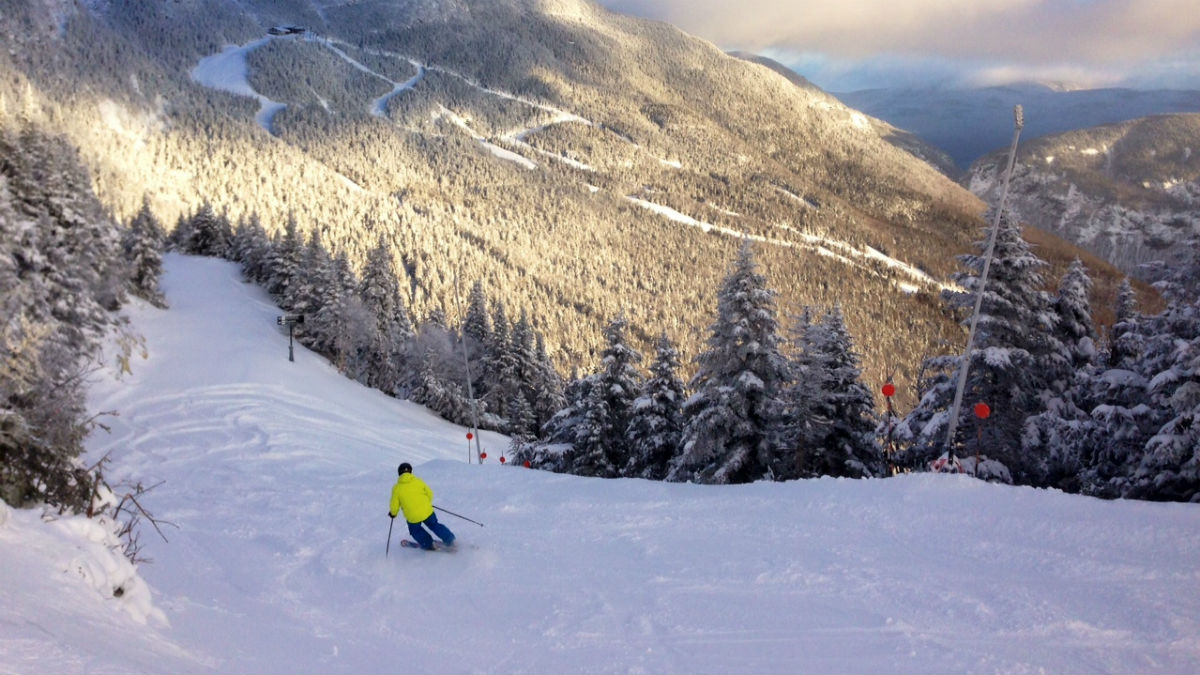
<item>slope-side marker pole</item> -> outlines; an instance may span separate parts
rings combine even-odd
[[[1024,124],[1022,105],[1016,105],[1013,110],[1015,129],[1010,150],[1000,201],[994,217],[986,249],[983,268],[977,284],[975,303],[966,345],[960,366],[956,388],[947,432],[946,443],[948,459],[946,466],[954,466],[954,436],[956,431],[961,403],[970,363],[971,354],[985,287],[992,259],[1000,221],[1008,194],[1019,136]]]

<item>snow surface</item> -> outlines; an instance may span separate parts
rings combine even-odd
[[[529,171],[537,168],[535,163],[521,155],[489,142],[484,137],[473,130],[464,118],[445,107],[439,104],[439,110],[434,116],[448,119],[454,124],[466,131],[469,135],[497,158],[516,163]]]
[[[389,83],[393,89],[366,104],[368,112],[376,117],[387,117],[387,105],[392,98],[416,87],[430,70],[457,78],[486,94],[523,104],[554,115],[550,121],[531,127],[522,127],[500,136],[501,140],[534,154],[539,154],[579,170],[592,172],[596,169],[582,160],[543,150],[529,143],[528,137],[555,125],[571,123],[598,126],[590,120],[543,102],[485,86],[473,78],[452,69],[424,63],[405,55],[385,50],[367,49],[370,53],[408,61],[417,73],[404,82],[398,82],[355,59],[342,48],[350,46],[345,43],[307,33],[302,39],[323,46],[354,68]],[[256,116],[257,123],[272,134],[271,121],[287,105],[269,99],[256,91],[249,82],[247,54],[274,39],[297,39],[292,36],[268,36],[240,45],[228,44],[218,53],[202,58],[191,72],[192,80],[204,86],[255,98],[260,101],[260,109]],[[526,156],[496,144],[474,130],[464,118],[441,105],[434,118],[445,117],[461,128],[496,158],[517,164],[528,170],[538,169],[538,165]],[[684,166],[678,160],[658,159],[663,164],[678,169]],[[362,189],[345,177],[353,188]],[[328,104],[318,96],[324,106]]]
[[[790,248],[801,246],[819,255],[836,260],[845,265],[864,267],[857,261],[866,259],[879,262],[925,285],[946,289],[951,287],[939,282],[914,266],[891,257],[869,246],[861,248],[827,237],[806,233],[786,224],[776,223],[775,227],[789,232],[803,241],[799,242],[776,239],[748,233],[698,220],[673,208],[628,195],[626,200],[672,221],[697,228],[706,233],[715,232],[724,236],[755,241],[765,244]],[[906,293],[917,292],[921,287],[912,283],[897,282],[896,287]]]
[[[286,104],[274,101],[257,92],[249,82],[249,69],[246,57],[250,52],[268,43],[272,37],[265,37],[242,45],[226,44],[221,52],[202,58],[192,70],[190,74],[192,80],[203,86],[257,99],[261,106],[255,117],[257,123],[269,133],[273,133],[271,123],[275,115],[286,107]]]
[[[1051,491],[987,484],[967,477],[924,474],[868,481],[829,479],[727,486],[591,479],[467,461],[466,430],[343,378],[324,360],[297,345],[293,364],[271,300],[226,261],[167,255],[163,283],[171,310],[137,306],[129,311],[150,352],[124,379],[102,372],[92,386],[91,408],[121,412],[88,442],[91,458],[112,451],[112,477],[164,483],[142,498],[150,512],[179,526],[165,529],[169,544],[146,531],[143,552],[155,559],[138,570],[153,599],[140,615],[72,570],[72,561],[102,562],[111,552],[79,526],[42,522],[37,511],[0,510],[0,673],[151,672],[307,673],[428,672],[777,673],[1200,672],[1200,505],[1098,501]],[[443,514],[463,548],[452,555],[399,548],[399,524],[386,557],[388,497],[399,461],[411,461],[437,494],[437,505],[485,523],[483,528]],[[506,438],[485,432],[482,447],[494,457],[505,452]]]
[[[371,69],[347,54],[331,40],[320,40],[324,44],[340,58],[352,66],[361,71],[384,80],[393,86],[392,90],[372,101],[369,107],[370,113],[378,117],[387,117],[387,103],[397,95],[414,87],[422,81],[426,73],[424,65],[412,59],[406,59],[414,68],[416,72],[414,76],[402,82],[395,81]]]

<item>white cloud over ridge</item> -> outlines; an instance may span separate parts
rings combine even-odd
[[[979,83],[992,84],[1025,79],[1069,81],[1092,87],[1148,81],[1151,86],[1200,87],[1200,13],[1194,0],[805,0],[797,2],[773,0],[599,0],[616,11],[664,20],[724,48],[783,54],[824,58],[831,69],[895,65],[893,69],[924,67],[956,74],[963,84]]]

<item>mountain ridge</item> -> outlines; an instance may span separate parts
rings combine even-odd
[[[967,170],[973,162],[985,155],[1007,147],[1012,127],[1009,112],[1018,103],[1025,109],[1025,137],[1030,138],[1135,119],[1152,114],[1200,111],[1200,90],[1145,90],[1121,88],[1067,89],[1031,82],[971,89],[952,87],[874,89],[835,93],[840,100],[913,133],[949,154],[961,171]]]
[[[1024,142],[1019,149],[1010,195],[1012,210],[1024,221],[1067,239],[1114,263],[1128,274],[1145,278],[1138,266],[1155,260],[1176,261],[1186,254],[1179,245],[1200,231],[1200,121],[1200,113],[1159,115],[1040,137]],[[988,199],[998,195],[1000,166],[1007,159],[994,152],[977,161],[963,181],[975,192]]]

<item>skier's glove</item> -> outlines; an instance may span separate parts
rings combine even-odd
[[[391,513],[389,510],[388,516],[389,514],[389,518],[394,519],[396,518],[396,515]]]

